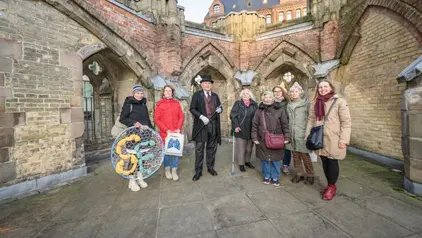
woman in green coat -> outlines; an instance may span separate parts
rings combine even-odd
[[[287,145],[287,149],[291,151],[293,158],[294,162],[294,166],[296,173],[292,180],[293,183],[298,183],[305,180],[305,184],[312,185],[314,182],[314,171],[312,163],[310,156],[310,152],[306,147],[306,143],[305,136],[308,119],[309,104],[306,100],[301,98],[303,95],[303,89],[299,84],[295,83],[289,90],[290,97],[291,101],[287,104],[287,111],[289,119],[289,126],[292,138],[291,143]]]

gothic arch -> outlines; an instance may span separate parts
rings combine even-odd
[[[314,59],[305,52],[299,48],[295,45],[285,40],[284,40],[269,52],[266,58],[263,59],[258,65],[255,70],[257,71],[260,79],[265,79],[273,72],[278,68],[284,65],[288,65],[292,67],[297,69],[307,76],[309,79],[313,79],[313,70],[310,66],[316,63],[315,59]]]
[[[99,51],[105,48],[105,46],[115,53],[124,64],[135,73],[135,74],[147,88],[152,86],[150,79],[152,75],[156,70],[151,66],[153,65],[143,52],[146,52],[143,49],[137,50],[133,47],[120,36],[110,28],[90,14],[86,10],[86,4],[79,4],[71,0],[72,1],[44,0],[49,4],[60,12],[77,22],[89,31],[104,43],[103,46],[99,43],[90,46],[84,47],[78,51],[78,52],[82,59],[86,58]]]
[[[390,0],[368,0],[361,4],[353,13],[353,18],[347,22],[342,22],[342,25],[351,25],[355,27],[348,31],[343,27],[345,33],[340,36],[340,42],[339,49],[337,52],[337,57],[341,59],[341,64],[347,64],[353,51],[353,50],[360,38],[360,26],[367,16],[369,9],[375,9],[389,15],[389,17],[397,21],[409,29],[421,46],[422,44],[422,24],[420,24],[420,20],[422,17],[422,13],[418,11],[414,8],[404,3],[396,1],[392,5]]]
[[[196,47],[195,48],[183,62],[182,67],[185,69],[191,62],[196,56],[202,52],[209,50],[209,51],[213,51],[221,55],[230,66],[230,67],[234,67],[234,62],[232,58],[222,53],[220,49],[225,49],[216,42],[211,42],[211,40],[207,39],[203,41],[202,40],[201,44]]]
[[[85,60],[87,59],[91,56],[101,51],[107,47],[105,44],[101,43],[92,43],[94,44],[87,45],[78,50],[78,55],[83,59],[81,60]]]
[[[226,80],[230,80],[234,79],[234,72],[232,64],[228,60],[213,44],[208,44],[195,54],[193,58],[185,60],[188,61],[180,77],[181,82],[186,86],[191,85],[191,80],[203,70],[207,67],[210,67],[219,72]]]
[[[272,54],[278,54],[282,47],[286,47],[285,43],[292,47],[301,52],[305,55],[309,57],[314,63],[319,61],[319,53],[316,51],[311,50],[311,49],[299,41],[298,41],[291,37],[287,36],[283,36],[276,45],[272,49],[265,53],[265,56],[269,56]],[[256,67],[256,71],[257,70],[266,58],[263,58]]]

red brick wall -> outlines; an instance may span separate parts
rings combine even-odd
[[[324,27],[321,33],[321,59],[322,61],[326,61],[334,59],[336,55],[336,51],[338,43],[338,33],[339,35],[338,28],[338,21],[330,21],[324,25]]]
[[[342,79],[344,83],[349,83],[345,90],[352,116],[352,145],[370,151],[391,157],[402,158],[401,143],[401,130],[400,103],[403,91],[406,85],[397,83],[396,78],[399,73],[422,54],[421,46],[408,28],[405,22],[397,21],[394,14],[377,9],[369,9],[362,20],[360,32],[361,36],[352,53],[348,64],[343,68],[344,72]]]
[[[107,1],[93,0],[77,0],[83,6],[88,6],[89,12],[109,27],[113,31],[119,35],[133,47],[138,50],[141,55],[145,56],[147,61],[153,69],[160,71],[164,68],[161,62],[156,61],[156,41],[158,34],[155,25],[125,10]]]

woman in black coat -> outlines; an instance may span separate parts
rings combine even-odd
[[[237,157],[239,165],[239,169],[241,172],[245,172],[245,165],[251,169],[255,168],[250,162],[252,151],[253,143],[251,139],[251,135],[252,125],[253,118],[258,107],[257,103],[252,99],[253,97],[252,93],[249,89],[245,89],[241,91],[240,96],[241,99],[236,101],[233,106],[230,114],[230,118],[232,122],[232,131],[236,137],[235,141],[236,145],[235,154]]]
[[[125,101],[121,112],[119,121],[123,124],[129,127],[135,126],[136,127],[142,127],[147,126],[153,128],[149,116],[148,109],[146,105],[146,98],[144,98],[144,93],[143,88],[139,85],[133,85],[133,96],[127,97]],[[148,185],[144,180],[139,178],[136,180],[129,180],[128,188],[132,191],[138,191],[142,188],[146,188]]]

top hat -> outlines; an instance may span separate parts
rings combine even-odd
[[[213,84],[214,82],[211,77],[212,76],[206,75],[202,75],[200,76],[201,78],[200,83],[205,82],[209,82]]]

